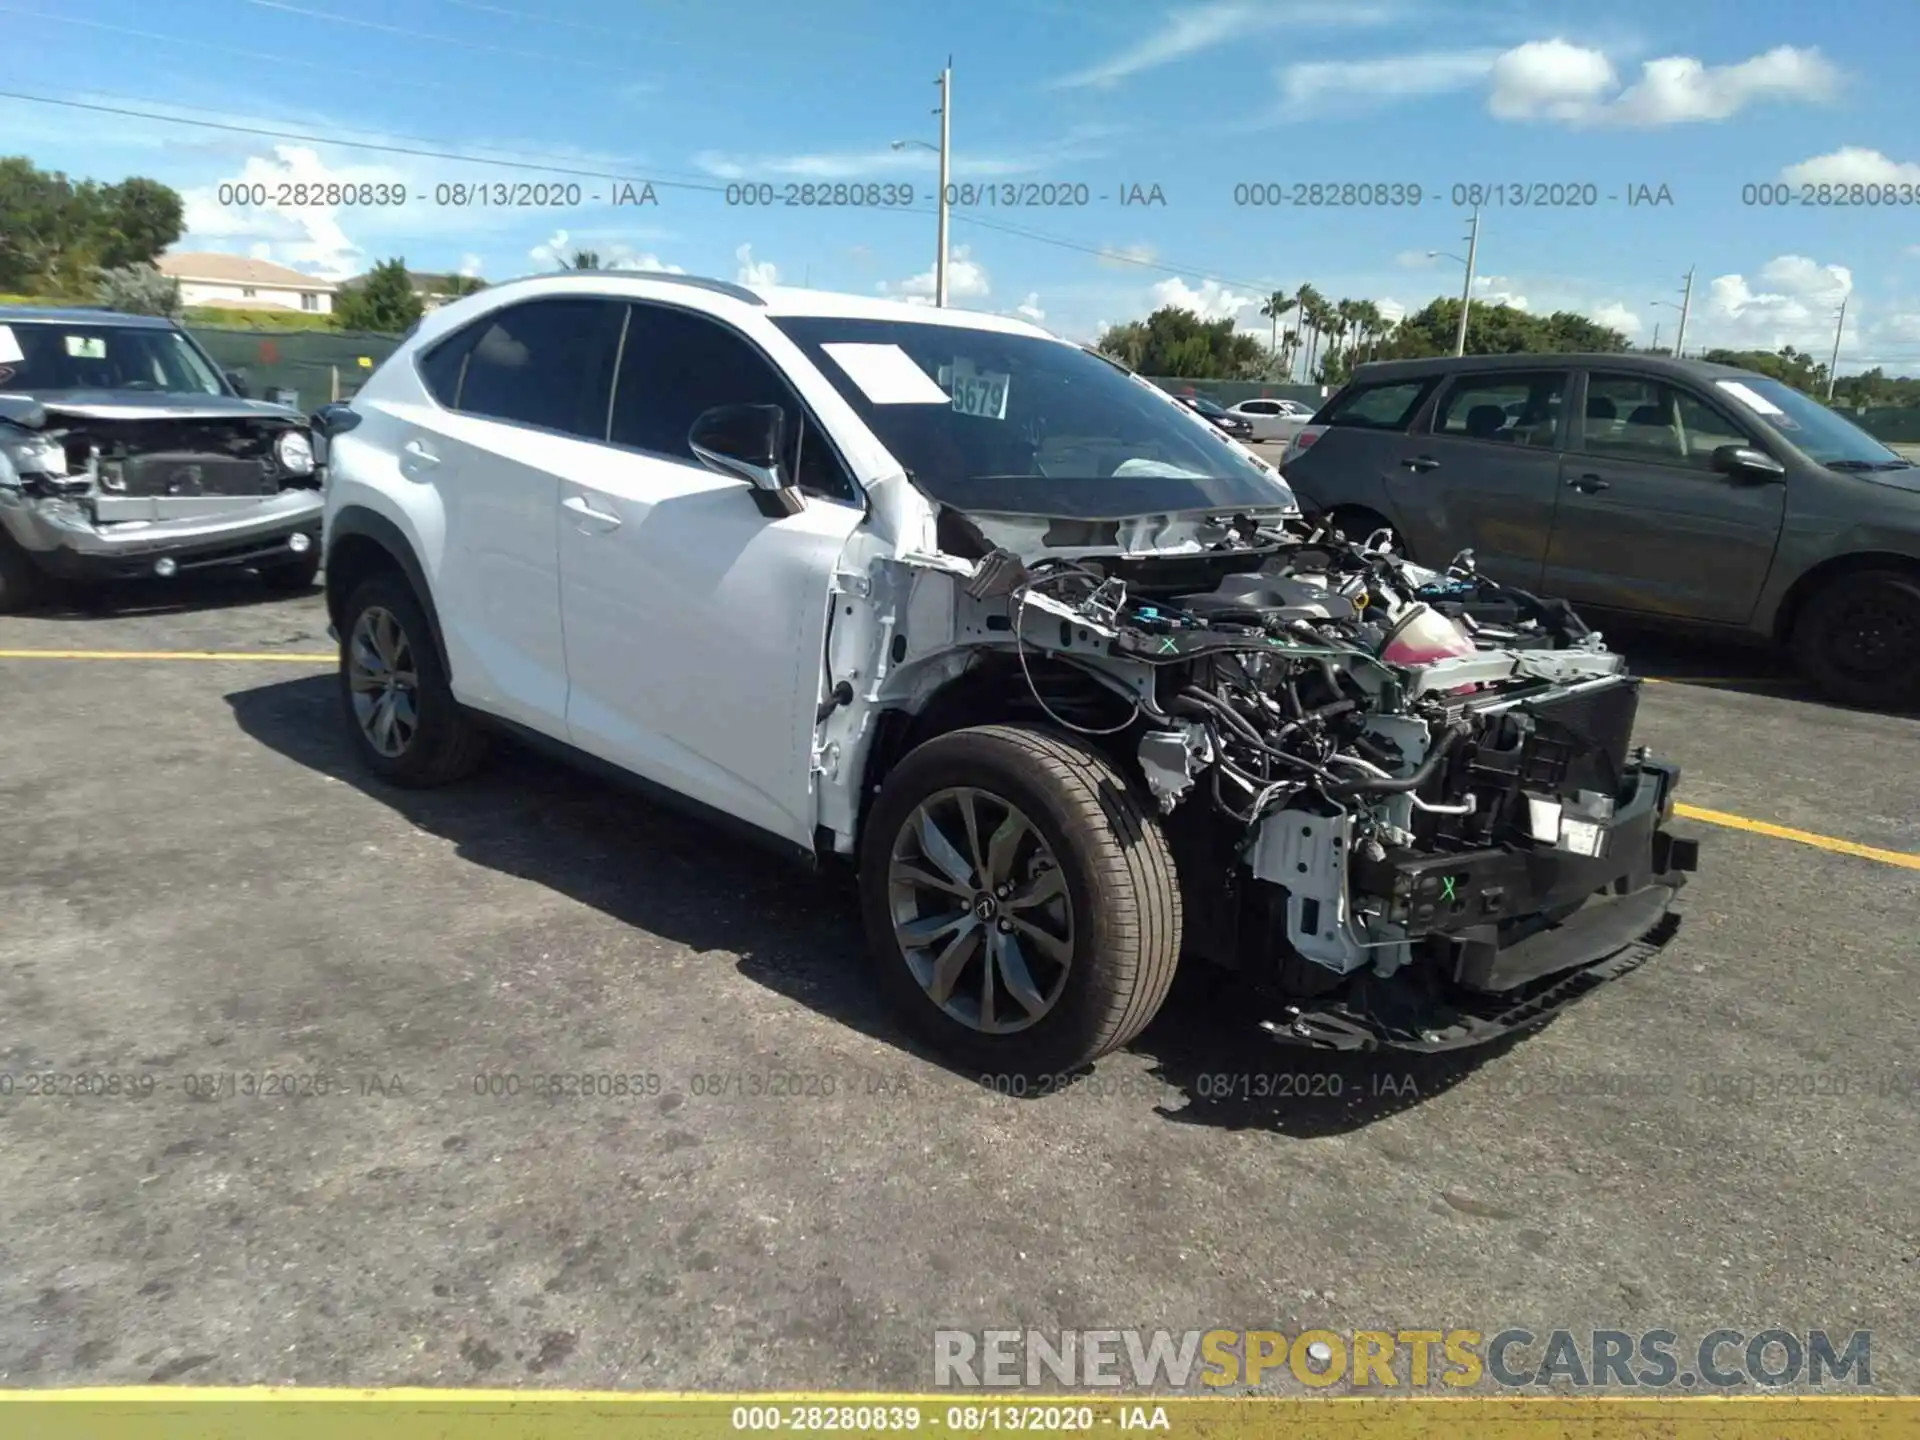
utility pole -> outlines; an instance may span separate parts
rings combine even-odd
[[[952,62],[951,55],[937,82],[941,92],[941,103],[936,113],[940,116],[938,224],[938,250],[935,273],[937,306],[945,308],[948,301],[949,206],[951,96],[952,92]]]
[[[1684,358],[1684,347],[1689,316],[1691,295],[1696,267],[1691,267],[1686,274],[1679,326],[1674,352],[1674,359]]]
[[[1650,353],[1658,353],[1659,347],[1660,322],[1656,322],[1655,329],[1650,347]]]
[[[1454,356],[1464,356],[1472,289],[1475,275],[1479,222],[1478,207],[1472,213],[1468,238],[1468,248],[1460,318],[1456,338]]]
[[[1844,295],[1836,318],[1836,328],[1831,360],[1828,369],[1825,398],[1829,402],[1833,400],[1837,369],[1847,304],[1849,297]]]

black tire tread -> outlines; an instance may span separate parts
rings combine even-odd
[[[1868,708],[1905,708],[1920,704],[1920,668],[1876,688],[1830,670],[1825,661],[1822,623],[1833,598],[1849,589],[1886,585],[1906,592],[1920,603],[1920,572],[1890,568],[1847,571],[1824,584],[1808,598],[1795,619],[1789,643],[1790,654],[1798,671],[1831,699]]]
[[[408,582],[396,573],[380,572],[362,581],[349,596],[340,627],[342,703],[357,751],[389,782],[408,788],[437,788],[465,778],[478,769],[490,749],[491,737],[455,699],[431,638],[423,609]],[[433,737],[424,753],[408,753],[397,764],[375,756],[359,735],[344,693],[345,652],[358,616],[368,606],[376,603],[392,612],[401,623],[414,652],[422,699],[439,707]],[[423,708],[423,722],[414,743],[428,740]]]
[[[1172,854],[1157,817],[1112,761],[1076,737],[1022,726],[988,725],[947,733],[921,747],[988,744],[1013,750],[1050,787],[1063,810],[1074,842],[1089,859],[1099,887],[1108,898],[1101,920],[1107,942],[1100,955],[1115,984],[1106,1011],[1096,1016],[1077,1053],[1062,1059],[1063,1068],[1076,1069],[1130,1042],[1151,1022],[1166,998],[1179,963],[1183,921],[1182,900]]]
[[[42,574],[10,535],[0,529],[0,614],[16,613],[29,609],[45,592]]]

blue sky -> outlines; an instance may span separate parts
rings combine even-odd
[[[153,174],[188,195],[190,248],[250,253],[335,276],[399,254],[415,269],[466,269],[497,279],[552,267],[552,251],[591,247],[608,260],[909,297],[931,289],[934,156],[890,141],[937,139],[935,75],[953,55],[955,180],[1087,186],[1085,208],[956,207],[949,283],[955,304],[1030,315],[1076,339],[1172,301],[1264,331],[1258,298],[1300,285],[1410,309],[1459,287],[1464,237],[1453,185],[1593,185],[1597,207],[1484,209],[1478,293],[1594,314],[1641,340],[1672,335],[1683,272],[1698,267],[1689,344],[1831,346],[1836,309],[1847,300],[1842,366],[1920,370],[1920,204],[1856,208],[1743,206],[1742,185],[1814,180],[1920,185],[1920,92],[1910,74],[1920,43],[1920,6],[1795,5],[1779,0],[1590,4],[1481,0],[1242,0],[1187,5],[981,0],[959,9],[862,0],[804,5],[751,0],[183,0],[0,0],[9,53],[44,62],[10,66],[2,89],[70,104],[0,98],[0,148],[79,175]],[[433,203],[436,185],[550,180],[608,194],[597,175],[654,181],[658,205],[459,209]],[[404,207],[261,208],[219,203],[223,181],[399,182],[411,197]],[[911,209],[729,206],[725,186],[741,181],[912,183]],[[1422,205],[1340,209],[1236,206],[1235,185],[1262,182],[1420,184]],[[1625,196],[1642,184],[1671,204],[1628,206]],[[1165,203],[1120,205],[1133,186]]]

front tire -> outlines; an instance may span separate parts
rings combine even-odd
[[[880,988],[907,1024],[941,1054],[988,1077],[1068,1074],[1132,1040],[1156,1015],[1173,980],[1182,941],[1181,901],[1172,857],[1158,821],[1111,762],[1076,738],[1010,726],[988,726],[941,735],[912,751],[886,781],[865,824],[859,877],[863,915]]]
[[[0,614],[19,613],[31,607],[44,595],[45,587],[41,573],[25,552],[4,529],[0,529]]]
[[[1873,709],[1906,709],[1920,704],[1920,577],[1896,570],[1867,570],[1844,575],[1813,595],[1794,624],[1791,647],[1796,666],[1825,696],[1844,704]]]
[[[488,737],[455,699],[435,649],[424,613],[406,581],[395,575],[376,575],[359,585],[350,596],[341,623],[339,684],[343,711],[357,753],[372,770],[390,782],[414,789],[445,785],[473,773],[485,755]]]
[[[289,561],[283,561],[259,567],[258,572],[261,580],[269,588],[283,593],[298,594],[311,590],[314,586],[320,569],[321,560],[316,547],[305,556]]]

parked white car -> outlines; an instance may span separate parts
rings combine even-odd
[[[1278,475],[1125,368],[1018,320],[858,297],[619,272],[577,272],[498,285],[430,313],[349,404],[321,411],[329,456],[324,565],[347,733],[370,770],[398,785],[441,785],[472,770],[504,731],[817,863],[839,855],[855,862],[876,985],[935,1048],[984,1074],[1064,1074],[1131,1039],[1153,1018],[1183,957],[1234,966],[1271,999],[1272,1032],[1293,1044],[1447,1049],[1536,1024],[1586,988],[1644,961],[1693,852],[1663,829],[1678,771],[1626,749],[1636,688],[1621,664],[1567,614],[1521,596],[1493,595],[1505,618],[1471,631],[1419,595],[1436,583],[1460,605],[1483,593],[1471,574],[1441,577],[1304,527]],[[1598,891],[1614,896],[1595,925],[1568,918]]]
[[[1260,442],[1282,442],[1290,440],[1311,420],[1314,410],[1300,402],[1288,399],[1256,398],[1242,401],[1227,408],[1229,412],[1247,419],[1253,425],[1253,440]]]

